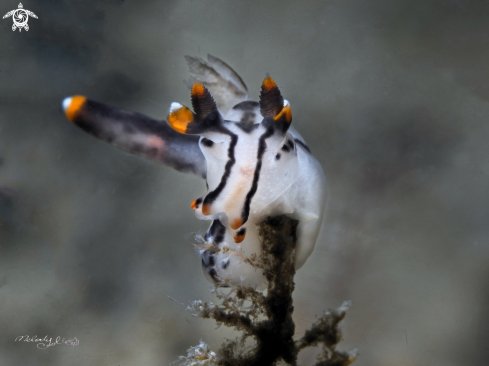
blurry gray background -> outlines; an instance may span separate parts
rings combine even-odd
[[[12,32],[12,18],[0,20],[0,365],[168,365],[203,338],[215,349],[234,333],[184,311],[190,299],[214,300],[191,243],[195,234],[204,232],[208,223],[197,220],[188,205],[206,190],[202,180],[124,153],[71,125],[59,110],[62,98],[76,94],[163,119],[172,100],[189,104],[189,92],[182,82],[189,75],[183,55],[206,57],[208,52],[226,61],[240,74],[256,100],[264,74],[269,71],[293,107],[294,123],[324,168],[330,187],[327,215],[313,255],[297,274],[294,317],[299,336],[324,309],[338,307],[344,299],[354,302],[344,322],[343,350],[359,348],[358,365],[482,365],[489,359],[489,189],[489,127],[489,3],[481,1],[438,0],[224,1],[205,0],[139,1],[27,1],[22,4],[40,18],[29,20],[30,31]],[[18,335],[78,337],[79,347],[60,346],[40,351],[33,343],[13,342]],[[1,0],[0,16],[17,7],[17,1]],[[309,352],[301,356],[303,364],[312,364],[316,354]]]

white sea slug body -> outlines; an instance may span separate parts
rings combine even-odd
[[[265,281],[261,271],[244,260],[254,255],[260,257],[261,245],[256,225],[269,216],[286,215],[298,221],[295,267],[300,268],[312,252],[320,229],[326,198],[326,183],[322,169],[297,131],[291,126],[292,116],[290,103],[283,98],[275,82],[268,75],[263,82],[259,103],[250,101],[246,87],[237,74],[219,59],[209,56],[209,61],[187,57],[192,72],[199,76],[199,80],[193,83],[191,95],[193,111],[178,103],[171,103],[168,118],[168,125],[139,114],[119,110],[78,96],[65,99],[63,106],[69,119],[88,132],[125,150],[162,162],[179,170],[192,172],[206,179],[207,193],[191,203],[198,219],[213,220],[204,238],[206,245],[201,251],[204,273],[211,282],[218,284],[240,284],[262,287]],[[210,92],[222,98],[214,100]]]

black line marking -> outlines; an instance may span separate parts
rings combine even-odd
[[[195,208],[198,208],[200,204],[201,202],[202,204],[203,198],[201,197],[195,200]]]
[[[207,250],[203,253],[201,262],[203,270],[207,278],[207,274],[209,279],[216,283],[221,283],[222,281],[217,271],[214,266],[215,266],[215,259],[214,257],[215,253]]]
[[[245,235],[246,231],[246,228],[241,228],[236,234],[239,236]]]
[[[202,256],[202,263],[207,267],[214,266],[215,264],[214,252],[207,250],[205,250]]]
[[[289,152],[290,150],[289,146],[284,144],[281,149],[281,150],[285,152]]]
[[[265,140],[273,135],[275,129],[271,128],[267,128],[267,130],[260,136],[259,141],[259,145],[257,155],[257,164],[255,169],[253,181],[252,186],[246,197],[246,198],[242,213],[243,225],[247,221],[249,216],[250,208],[251,201],[257,190],[258,186],[258,182],[262,165],[262,158],[267,146]]]
[[[289,149],[294,149],[294,144],[292,140],[288,140],[287,143],[287,145],[291,148]]]
[[[224,239],[225,234],[226,230],[225,226],[218,220],[214,220],[206,234],[207,237],[207,233],[211,236],[215,244],[217,244],[221,243]],[[210,239],[205,239],[208,240]]]
[[[209,264],[210,266],[214,266],[215,264],[215,259],[214,254],[210,254],[212,255],[209,255]]]
[[[236,161],[235,159],[234,152],[238,140],[238,136],[234,134],[230,131],[223,127],[219,131],[219,132],[227,134],[231,137],[231,141],[228,150],[228,155],[229,159],[225,166],[225,171],[217,188],[207,194],[204,200],[204,205],[208,205],[212,204],[223,190],[226,184],[231,172],[231,170]]]
[[[308,152],[311,154],[312,154],[310,149],[309,148],[305,143],[300,140],[296,138],[296,139],[293,140],[302,147]]]

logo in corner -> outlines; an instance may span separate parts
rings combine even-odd
[[[27,31],[29,30],[28,21],[29,16],[30,16],[37,19],[38,17],[32,12],[28,10],[23,9],[23,7],[22,3],[19,3],[18,8],[9,12],[3,16],[3,19],[7,18],[11,16],[12,16],[14,25],[13,23],[12,30],[14,31],[18,28],[20,33],[22,29],[23,28]]]

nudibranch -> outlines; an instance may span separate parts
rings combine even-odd
[[[180,171],[193,173],[205,179],[208,192],[190,204],[199,219],[213,221],[203,238],[200,252],[203,271],[207,279],[217,285],[240,284],[261,288],[265,280],[261,271],[246,258],[260,258],[261,244],[256,225],[269,216],[285,215],[298,220],[295,265],[296,269],[300,268],[312,252],[321,226],[326,200],[326,182],[323,170],[298,132],[291,126],[292,118],[291,105],[281,94],[274,80],[268,74],[262,84],[259,102],[251,101],[246,86],[233,69],[218,58],[208,55],[208,63],[199,58],[186,57],[192,73],[196,76],[191,84],[191,109],[179,103],[171,103],[166,123],[137,113],[120,110],[79,96],[67,97],[62,104],[68,119],[87,132],[124,150],[168,165]]]

